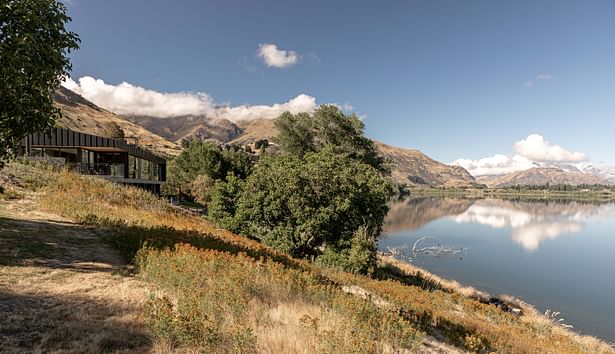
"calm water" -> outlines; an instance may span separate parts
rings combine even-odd
[[[615,343],[615,204],[589,204],[574,202],[526,202],[485,199],[476,201],[446,198],[421,198],[392,203],[385,228],[385,235],[380,244],[381,250],[390,247],[402,247],[412,259],[412,263],[444,278],[457,280],[463,284],[472,286],[494,295],[510,294],[534,305],[542,312],[548,309],[561,312],[560,316],[578,332],[590,334]],[[464,253],[437,257],[425,255],[412,256],[411,249],[415,242],[423,236],[436,237],[442,245],[468,248]],[[421,246],[429,246],[424,241]]]

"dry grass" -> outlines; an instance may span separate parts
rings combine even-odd
[[[0,352],[15,353],[51,352],[62,353],[105,352],[126,353],[143,352],[150,346],[142,315],[142,308],[147,292],[146,284],[133,277],[114,275],[126,265],[122,257],[95,232],[76,225],[54,215],[32,210],[35,205],[28,199],[3,203],[0,207],[0,319]]]
[[[156,352],[233,352],[401,352],[406,351],[448,352],[456,350],[443,342],[463,350],[478,352],[529,353],[614,353],[612,348],[593,338],[579,336],[546,319],[528,306],[523,308],[524,316],[518,317],[486,302],[487,295],[432,276],[409,266],[385,259],[376,279],[348,274],[332,269],[320,268],[308,262],[289,258],[258,243],[216,228],[200,218],[187,215],[144,192],[95,179],[65,174],[54,174],[52,183],[43,189],[39,202],[45,209],[112,234],[111,240],[128,256],[137,256],[141,277],[157,289],[145,307],[146,319]],[[510,300],[510,305],[523,306]]]

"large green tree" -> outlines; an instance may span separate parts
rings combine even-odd
[[[52,93],[60,84],[63,77],[67,76],[71,68],[68,53],[78,48],[79,39],[76,33],[66,30],[65,25],[70,19],[63,4],[54,0],[3,0],[0,5],[0,160],[11,154],[21,139],[29,133],[40,131],[52,125],[61,112],[53,106]]]
[[[254,172],[246,181],[236,207],[236,220],[237,230],[248,236],[260,239],[267,244],[297,257],[318,256],[325,249],[330,248],[336,251],[350,247],[353,239],[359,231],[369,235],[379,235],[387,209],[386,202],[390,194],[390,185],[377,169],[353,158],[348,155],[335,152],[331,145],[317,152],[308,152],[304,158],[289,154],[263,158]]]

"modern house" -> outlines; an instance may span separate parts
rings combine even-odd
[[[46,132],[31,134],[23,139],[20,146],[19,155],[29,159],[46,160],[69,168],[81,174],[98,176],[119,183],[137,186],[159,195],[161,185],[166,179],[166,159],[157,155],[142,147],[138,146],[135,138],[108,138],[82,133],[61,128],[53,128]]]

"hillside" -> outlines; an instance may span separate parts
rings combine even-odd
[[[139,125],[132,123],[120,116],[99,107],[75,93],[61,86],[54,95],[54,104],[62,111],[62,118],[55,123],[61,127],[80,132],[106,137],[114,137],[117,135],[118,127],[122,129],[126,137],[137,137],[139,144],[146,147],[152,151],[167,156],[173,156],[178,154],[180,150],[178,145],[166,139],[159,135],[155,134]]]
[[[612,183],[607,180],[590,174],[573,171],[567,171],[557,168],[534,168],[526,170],[515,172],[503,175],[489,176],[482,176],[477,178],[477,181],[493,188],[500,188],[519,185],[544,185],[548,184],[552,185],[563,184],[567,185],[596,184],[600,184],[607,185]]]
[[[420,270],[383,256],[375,277],[354,275],[290,257],[251,240],[216,228],[201,217],[191,216],[146,192],[130,187],[116,185],[104,180],[18,164],[9,164],[0,173],[0,215],[0,235],[1,253],[10,257],[0,257],[0,298],[19,305],[0,307],[0,314],[10,320],[0,323],[0,346],[19,352],[200,352],[287,353],[314,352],[329,353],[352,352],[378,353],[387,352],[457,353],[462,352],[503,352],[614,353],[612,348],[596,339],[575,334],[554,320],[540,315],[529,305],[513,300],[495,300],[484,294],[432,276]],[[117,253],[105,248],[105,254],[92,251],[104,243],[116,246]],[[42,282],[33,289],[25,286],[32,274]],[[117,259],[120,252],[135,265],[121,265]],[[96,280],[104,280],[112,293],[106,294]],[[70,319],[74,326],[61,333],[65,319]],[[128,304],[121,296],[130,296]]]
[[[211,119],[201,115],[189,115],[159,118],[161,117],[128,115],[124,117],[129,121],[141,126],[154,133],[174,142],[179,143],[183,140],[189,140],[193,139],[208,140],[220,143],[227,143],[238,137],[243,133],[242,129],[233,123],[224,119]]]
[[[402,184],[422,186],[468,187],[478,185],[474,179],[463,167],[447,165],[432,159],[418,150],[410,149],[405,149],[391,146],[375,141],[376,145],[381,155],[393,163],[392,177],[395,182]]]

